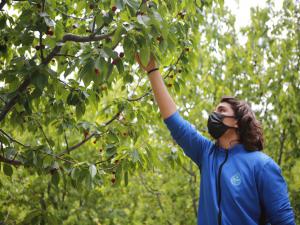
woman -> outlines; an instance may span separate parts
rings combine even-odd
[[[203,136],[187,121],[181,117],[172,98],[169,94],[153,57],[152,56],[147,66],[143,66],[137,53],[136,59],[142,69],[147,71],[155,98],[165,123],[175,141],[181,146],[187,156],[191,158],[197,165],[201,172],[200,195],[197,220],[199,225],[228,225],[232,224],[243,225],[253,225],[270,223],[274,225],[295,225],[294,213],[289,201],[287,185],[281,173],[281,169],[272,158],[261,152],[263,148],[263,135],[261,127],[250,107],[245,101],[240,101],[232,97],[223,97],[214,112],[210,114],[208,121],[208,132],[217,141],[213,142]]]

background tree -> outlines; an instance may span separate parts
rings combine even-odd
[[[206,123],[207,117],[222,95],[235,95],[252,103],[257,116],[263,123],[266,141],[265,150],[281,167],[288,184],[291,199],[296,215],[300,215],[299,141],[300,131],[299,101],[300,87],[299,64],[300,35],[299,3],[285,0],[281,11],[275,11],[271,1],[266,9],[251,9],[251,24],[239,31],[234,28],[235,19],[223,5],[223,1],[198,0],[194,1],[137,1],[133,0],[97,1],[8,1],[2,0],[0,4],[0,111],[1,171],[0,178],[0,220],[8,224],[194,224],[196,220],[200,175],[196,167],[182,152],[172,139],[161,119],[153,98],[146,75],[137,69],[133,54],[139,51],[143,64],[147,63],[152,51],[159,62],[166,83],[182,114],[207,137]]]

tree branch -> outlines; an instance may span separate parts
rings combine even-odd
[[[17,89],[15,92],[15,96],[10,99],[5,105],[2,109],[0,115],[0,122],[4,119],[6,115],[15,104],[16,104],[20,94],[26,90],[26,89],[30,83],[30,79],[28,78],[23,81],[23,82]]]
[[[43,35],[41,31],[39,31],[39,40],[40,48],[41,60],[44,61],[43,46],[42,40],[43,42],[42,35]]]
[[[63,12],[56,8],[55,10],[62,14],[62,15],[70,18],[85,21],[83,20],[91,19],[94,17],[92,16],[88,17],[84,17],[82,18],[70,15],[67,14]]]
[[[41,124],[40,124],[38,120],[35,120],[35,121],[38,125],[41,130],[41,131],[43,135],[46,140],[46,141],[48,144],[48,145],[52,151],[53,153],[53,150],[50,142],[43,129]]]
[[[72,41],[75,42],[84,42],[99,41],[108,37],[112,36],[114,34],[115,30],[114,30],[111,32],[106,34],[96,35],[92,34],[88,36],[81,36],[70,34],[65,34],[62,40],[62,42]]]
[[[97,132],[94,132],[92,133],[85,138],[85,139],[78,143],[68,148],[60,153],[57,154],[57,156],[61,156],[67,153],[69,153],[74,150],[76,149],[85,143],[97,134]],[[102,126],[104,127],[108,125],[118,118],[118,117],[123,110],[121,110],[117,112],[109,121],[105,122]],[[104,134],[103,132],[102,135]]]
[[[74,150],[76,149],[85,143],[89,140],[96,135],[96,132],[93,132],[93,133],[86,137],[85,139],[78,143],[70,147],[58,154],[56,155],[58,156],[62,156],[67,153],[69,153]]]
[[[195,186],[197,179],[196,175],[193,170],[193,168],[192,170],[193,164],[191,160],[190,163],[190,172],[194,175],[190,177],[190,189],[192,197],[192,202],[195,215],[197,218],[197,202],[195,190]]]
[[[24,164],[22,162],[18,160],[8,159],[0,155],[0,162],[8,163],[9,164],[15,166],[19,166]]]
[[[9,138],[9,140],[18,144],[24,147],[30,147],[28,146],[27,146],[16,140],[9,135],[4,131],[1,129],[0,128],[0,132],[4,134],[5,136]]]
[[[105,34],[89,36],[79,36],[71,34],[65,34],[63,37],[61,42],[59,42],[49,54],[46,58],[41,64],[46,65],[50,62],[55,55],[59,52],[64,43],[68,41],[79,42],[83,42],[98,41],[106,38],[114,34],[115,30],[112,31],[112,32]],[[1,111],[0,116],[0,122],[4,119],[7,114],[17,102],[19,95],[20,94],[25,91],[31,82],[31,78],[26,78],[22,83],[17,89],[15,92],[16,93],[14,97],[9,100],[5,105]]]

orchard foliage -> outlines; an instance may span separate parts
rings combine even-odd
[[[222,95],[234,95],[251,103],[259,120],[263,123],[266,141],[265,150],[281,167],[288,184],[291,198],[295,212],[300,217],[300,180],[299,175],[300,159],[300,115],[300,82],[299,69],[300,27],[299,4],[291,0],[285,0],[281,11],[275,11],[273,3],[269,1],[267,9],[251,9],[251,24],[239,30],[234,29],[235,19],[224,6],[222,0],[168,1],[127,0],[71,1],[44,0],[40,1],[12,1],[2,0],[0,4],[0,123],[1,161],[0,188],[0,221],[10,224],[194,224],[196,220],[199,188],[199,172],[172,139],[163,122],[153,97],[147,77],[136,65],[134,58],[136,52],[140,53],[143,65],[147,63],[151,53],[156,57],[166,84],[182,115],[192,123],[207,137],[206,123],[207,115],[217,103]]]

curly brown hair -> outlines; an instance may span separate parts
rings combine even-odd
[[[235,115],[238,119],[238,128],[237,130],[240,137],[240,142],[244,145],[247,150],[252,151],[259,150],[263,150],[264,141],[262,125],[261,124],[256,118],[254,113],[251,108],[251,105],[247,102],[243,100],[238,100],[237,98],[230,96],[223,96],[220,102],[224,102],[229,103],[235,114]]]

